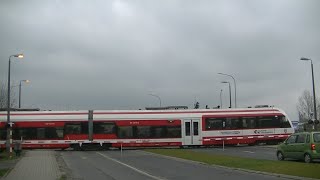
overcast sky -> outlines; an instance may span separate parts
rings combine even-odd
[[[220,90],[222,89],[223,108],[229,106],[229,89],[227,84],[222,84],[221,81],[230,81],[232,86],[232,98],[234,98],[234,84],[230,77],[216,74],[220,72],[232,75],[237,80],[237,107],[245,107],[264,104],[276,106],[286,111],[293,121],[298,117],[296,107],[298,98],[304,90],[312,90],[310,62],[298,60],[303,56],[313,59],[316,85],[316,93],[320,93],[320,19],[320,0],[268,0],[264,1],[248,0],[195,1],[187,0],[164,0],[124,1],[116,0],[104,1],[66,1],[62,0],[50,1],[25,1],[7,0],[0,3],[0,81],[7,83],[8,65],[8,57],[13,54],[24,53],[25,57],[22,61],[12,58],[11,74],[12,84],[17,85],[21,79],[30,79],[31,83],[22,87],[22,107],[59,110],[116,109],[143,109],[149,106],[160,106],[157,98],[148,94],[158,95],[162,101],[162,106],[175,105],[188,105],[191,109],[195,101],[199,101],[201,108],[220,105]],[[19,87],[15,87],[16,95]]]

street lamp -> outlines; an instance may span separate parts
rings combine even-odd
[[[17,55],[13,55],[9,56],[9,60],[8,77],[8,84],[7,88],[8,88],[7,107],[7,132],[6,145],[6,149],[8,153],[10,158],[12,157],[12,125],[10,121],[10,89],[11,89],[10,82],[10,71],[11,61],[11,57],[23,58],[25,56],[22,54],[15,54]]]
[[[228,76],[232,78],[234,82],[234,86],[235,94],[234,92],[235,98],[235,108],[237,108],[237,99],[236,86],[236,82],[235,78],[231,75],[222,73],[218,73],[218,74]]]
[[[315,88],[314,81],[314,77],[313,66],[312,59],[307,58],[303,57],[299,60],[308,61],[310,60],[311,62],[312,78],[313,92],[314,107],[314,111],[315,123],[318,121],[317,116],[316,101]]]
[[[222,110],[222,94],[223,90],[221,88],[220,93],[220,107]]]
[[[158,96],[153,94],[149,94],[147,95],[153,96],[158,98],[160,105],[161,108],[161,98]]]
[[[27,84],[31,81],[29,80],[20,80],[19,89],[19,108],[21,108],[21,88],[22,82],[25,82]]]
[[[231,89],[230,82],[224,81],[220,82],[223,83],[228,83],[229,85],[229,89],[230,103],[230,108],[232,108],[231,99]]]

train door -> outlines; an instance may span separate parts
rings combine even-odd
[[[202,143],[201,135],[200,124],[200,119],[185,119],[183,122],[183,126],[182,131],[184,132],[182,132],[184,144],[182,145],[201,145]]]

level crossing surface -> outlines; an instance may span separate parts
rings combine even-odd
[[[108,179],[112,180],[117,179],[127,179],[136,180],[140,179],[163,180],[165,179],[170,180],[192,180],[196,179],[200,180],[215,179],[232,179],[243,180],[250,179],[273,180],[282,178],[279,177],[247,172],[231,169],[212,166],[180,159],[166,157],[138,150],[126,150],[122,151],[89,151],[85,152],[81,151],[60,152],[68,167],[72,170],[74,179]]]
[[[267,180],[286,179],[285,177],[273,176],[265,174],[244,171],[208,165],[201,163],[158,155],[140,150],[129,150],[89,151],[70,151],[48,150],[28,150],[25,154],[19,161],[10,173],[3,179],[10,180],[51,180],[55,179],[100,180],[144,180],[194,180],[192,179],[205,180],[209,179],[242,180],[252,179]]]

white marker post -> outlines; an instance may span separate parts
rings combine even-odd
[[[122,157],[122,142],[121,145],[121,149],[120,147],[121,155],[121,159]]]
[[[223,152],[224,150],[224,138],[223,140]]]

